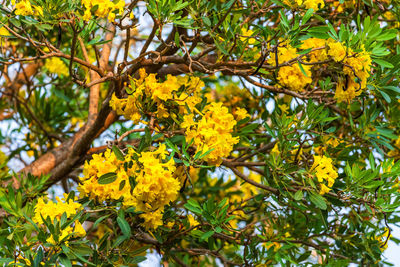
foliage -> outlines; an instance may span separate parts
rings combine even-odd
[[[0,176],[2,185],[0,192],[0,263],[8,266],[135,266],[153,253],[169,266],[236,266],[303,265],[344,266],[353,263],[364,266],[389,264],[383,254],[389,242],[399,243],[390,230],[399,222],[400,129],[400,92],[399,81],[400,59],[400,3],[396,0],[346,0],[334,1],[312,0],[190,0],[131,1],[117,0],[7,0],[0,6],[1,132]]]

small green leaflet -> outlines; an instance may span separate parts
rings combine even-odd
[[[117,179],[117,174],[114,172],[109,172],[111,173],[107,173],[103,175],[98,179],[98,183],[101,184],[109,184],[113,182]]]

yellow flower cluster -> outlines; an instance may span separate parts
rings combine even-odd
[[[109,149],[100,154],[94,154],[92,158],[89,162],[85,162],[83,172],[84,177],[82,183],[78,188],[81,194],[86,195],[93,199],[96,199],[101,202],[110,199],[117,200],[125,196],[130,196],[129,175],[131,175],[133,171],[132,169],[125,170],[124,165],[125,161],[121,161],[117,159],[115,154]],[[98,180],[103,174],[114,173],[116,174],[116,180],[107,184],[99,184]],[[125,183],[124,187],[120,189],[120,183]]]
[[[341,142],[340,140],[334,137],[330,136],[323,136],[322,139],[322,146],[319,146],[313,147],[314,151],[319,155],[322,155],[326,151],[328,147],[336,148]]]
[[[250,117],[250,116],[247,111],[247,110],[243,108],[237,107],[233,112],[233,114],[235,118],[236,121],[239,121],[246,118]]]
[[[304,40],[302,46],[301,44],[301,49],[305,50],[307,49],[324,48],[326,45],[326,40],[317,38],[310,38],[305,40]],[[325,49],[318,49],[320,50],[316,50],[309,53],[309,58],[308,62],[312,62],[313,63],[315,62],[327,60],[328,58],[327,50]]]
[[[296,1],[299,6],[302,5],[303,5],[308,9],[313,8],[311,9],[315,10],[315,11],[320,9],[324,7],[325,5],[323,0],[296,0]]]
[[[142,152],[138,160],[138,165],[139,173],[136,174],[136,185],[132,193],[132,197],[125,202],[125,205],[133,205],[138,210],[146,213],[140,215],[145,221],[144,226],[147,228],[155,228],[162,224],[162,213],[164,209],[164,206],[177,199],[180,188],[180,184],[179,180],[175,178],[173,174],[176,169],[174,160],[172,158],[168,161],[165,160],[168,153],[164,144],[160,144],[158,149],[153,152]]]
[[[65,63],[59,58],[57,57],[53,57],[51,58],[46,60],[45,67],[50,73],[54,73],[58,75],[67,76],[69,75],[69,70]]]
[[[328,47],[329,47],[328,54],[330,56],[337,62],[343,61],[347,54],[348,56],[349,50],[350,48],[344,46],[342,43],[338,42],[329,42]]]
[[[82,194],[102,201],[111,199],[116,200],[123,198],[123,204],[126,206],[135,206],[136,210],[144,212],[141,216],[145,221],[143,225],[147,228],[155,228],[162,224],[162,215],[164,206],[177,199],[180,183],[178,179],[173,176],[176,168],[173,159],[166,161],[168,152],[164,144],[160,144],[158,148],[154,151],[143,152],[139,155],[130,147],[124,161],[118,160],[115,155],[111,150],[107,150],[104,154],[94,155],[90,162],[86,162],[83,170],[84,176],[82,183],[78,189]],[[110,172],[116,174],[116,180],[107,184],[99,184],[98,179],[103,175]],[[135,186],[132,188],[129,181],[129,177],[135,177]],[[137,161],[133,161],[133,165],[127,169],[128,163],[132,162],[133,158],[137,158]]]
[[[82,0],[82,3],[85,8],[83,19],[87,21],[91,19],[92,15],[92,8],[94,10],[93,15],[94,15],[101,18],[107,18],[111,21],[113,22],[115,20],[116,14],[122,14],[124,10],[125,2],[124,0],[111,1],[109,0]]]
[[[212,149],[210,153],[204,157],[207,162],[218,165],[222,163],[222,157],[227,157],[232,150],[234,145],[238,143],[239,139],[238,137],[232,137],[233,129],[237,122],[235,120],[232,114],[230,114],[227,107],[222,106],[222,103],[212,103],[206,107],[204,111],[204,115],[200,115],[196,116],[192,113],[184,116],[184,120],[180,127],[186,128],[186,139],[189,143],[193,138],[196,149],[196,153],[200,151],[204,153]]]
[[[253,36],[252,38],[253,33],[254,33],[253,31],[249,29],[247,30],[246,28],[242,28],[241,31],[242,38],[241,36],[240,39],[243,43],[244,42],[248,41],[248,44],[252,45],[255,44],[256,40]]]
[[[344,3],[341,4],[340,1],[333,1],[333,6],[337,9],[335,10],[339,13],[343,12],[346,8],[353,8],[355,7],[357,3],[356,0],[345,0]]]
[[[389,232],[387,228],[384,233],[380,235],[374,237],[374,239],[378,241],[379,243],[380,250],[383,251],[388,247],[388,239],[390,239]]]
[[[32,265],[31,261],[27,258],[26,258],[21,254],[19,254],[16,258],[16,259],[10,262],[6,265],[4,265],[8,267],[23,266],[32,266]],[[41,266],[45,265],[43,264],[45,263],[41,262]]]
[[[278,77],[279,82],[284,86],[288,87],[292,90],[300,92],[306,86],[312,82],[311,75],[311,67],[307,65],[302,65],[304,72],[308,75],[304,75],[296,60],[292,65],[288,66],[284,66],[279,68]],[[284,46],[278,48],[278,54],[277,52],[278,60],[278,65],[292,60],[299,56],[296,49],[292,47],[288,44],[284,44]],[[274,53],[268,61],[268,63],[274,66],[276,65],[276,57]]]
[[[16,5],[15,4],[15,0],[12,0],[12,5],[14,5],[15,5],[15,13],[17,15],[27,16],[32,15],[39,15],[39,16],[43,15],[43,11],[42,7],[38,6],[32,6],[29,0],[23,0],[19,1]]]
[[[341,102],[344,101],[350,102],[352,99],[361,94],[362,90],[366,88],[367,80],[370,75],[372,61],[370,56],[364,49],[360,52],[356,53],[350,48],[346,48],[343,44],[336,42],[328,44],[329,48],[328,54],[333,57],[334,60],[338,62],[343,62],[344,66],[343,70],[346,77],[339,80],[337,84],[335,96],[336,99]]]
[[[314,155],[314,162],[311,168],[311,169],[315,174],[321,187],[320,194],[322,195],[330,191],[335,181],[335,180],[338,176],[337,170],[335,168],[332,163],[332,159],[328,157],[324,156],[322,156]],[[324,184],[323,181],[327,181],[327,185]]]
[[[309,53],[309,58],[308,62],[313,62],[324,61],[330,58],[343,65],[343,74],[339,75],[336,88],[335,98],[340,102],[345,101],[350,102],[355,97],[361,94],[362,90],[366,88],[367,80],[370,75],[372,61],[370,56],[363,48],[361,52],[355,52],[350,48],[339,42],[337,42],[332,39],[325,40],[316,38],[309,38],[303,42],[301,48],[304,49],[326,47],[326,49],[320,49]]]
[[[62,215],[65,213],[68,219],[69,218],[75,215],[81,207],[81,204],[74,202],[74,199],[69,199],[67,202],[67,196],[68,195],[64,194],[64,198],[60,199],[60,198],[56,196],[57,202],[49,201],[45,204],[44,198],[39,198],[37,203],[35,207],[35,214],[33,218],[33,221],[38,224],[44,224],[43,218],[44,219],[50,218],[53,223],[54,219],[60,220]],[[69,226],[62,230],[58,238],[58,241],[65,241],[64,239],[68,236],[83,237],[86,235],[86,231],[78,220],[75,220],[74,227]],[[50,243],[56,245],[57,243],[52,234],[46,241]]]
[[[186,113],[186,104],[191,110],[195,110],[195,105],[201,102],[201,99],[199,95],[202,87],[204,87],[204,83],[197,77],[179,77],[168,75],[164,82],[158,82],[155,74],[151,74],[147,75],[144,69],[139,69],[140,79],[133,79],[132,78],[130,88],[132,92],[126,99],[120,99],[113,95],[109,105],[120,115],[135,122],[139,121],[142,115],[150,105],[156,104],[157,108],[156,114],[158,118],[168,118],[170,115],[166,108],[167,103],[171,110],[175,107],[180,114]]]
[[[62,229],[60,234],[58,237],[58,241],[67,242],[69,242],[64,240],[65,239],[69,236],[79,237],[83,237],[86,236],[86,231],[78,220],[74,220],[76,221],[74,222],[75,226],[74,227],[70,226],[65,227],[67,228]],[[51,235],[46,241],[54,245],[57,245],[58,242],[54,239],[53,235]]]
[[[199,223],[194,217],[192,214],[190,214],[187,216],[188,222],[189,220],[190,227],[193,227],[199,225]]]
[[[316,11],[324,7],[325,5],[324,1],[322,0],[283,0],[283,2],[293,8],[299,7],[304,5],[306,9],[310,9],[311,8],[315,11]]]
[[[10,34],[8,30],[4,27],[0,27],[0,47],[6,47],[8,46],[8,42],[6,37],[2,37],[5,36],[10,36]]]
[[[53,222],[54,218],[60,219],[63,213],[67,213],[66,214],[68,218],[76,214],[79,209],[81,209],[81,204],[74,202],[74,199],[69,199],[67,202],[67,196],[68,195],[64,194],[64,198],[60,199],[59,197],[56,197],[57,203],[51,201],[45,202],[43,197],[38,199],[38,202],[35,207],[35,214],[33,218],[33,221],[38,224],[44,224],[42,216],[45,220],[48,216]]]

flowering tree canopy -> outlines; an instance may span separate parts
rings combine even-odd
[[[366,266],[386,264],[383,254],[389,242],[400,242],[393,235],[393,226],[399,222],[400,187],[400,111],[399,71],[400,67],[400,2],[396,0],[189,0],[64,0],[2,0],[0,7],[0,115],[2,151],[0,155],[0,263],[6,266],[135,266],[155,254],[164,266],[237,266],[304,265],[345,266],[351,263]]]

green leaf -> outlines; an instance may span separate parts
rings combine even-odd
[[[178,1],[172,8],[171,12],[174,12],[180,10],[184,8],[188,5],[189,5],[191,1],[182,1],[184,2]]]
[[[129,263],[134,264],[135,264],[145,261],[147,258],[144,256],[137,256],[133,257],[130,261],[129,259]]]
[[[198,158],[201,159],[208,155],[209,154],[215,149],[213,148],[209,150],[199,156]]]
[[[79,252],[79,251],[70,250],[72,251],[70,252],[80,260],[91,266],[95,266],[94,264],[90,262],[82,256]]]
[[[89,40],[88,45],[93,45],[100,41],[101,37],[99,34],[98,36],[97,36],[90,41]]]
[[[400,93],[400,88],[395,86],[383,86],[382,88],[394,91],[398,93]]]
[[[311,202],[316,206],[321,209],[326,210],[327,206],[325,200],[321,195],[311,192],[309,197]]]
[[[381,90],[379,90],[380,93],[386,101],[386,102],[390,103],[391,101],[391,99],[389,95],[383,91]]]
[[[394,66],[390,63],[384,60],[380,59],[373,59],[373,63],[374,62],[381,66],[381,67],[388,68],[393,68]]]
[[[186,202],[189,204],[195,207],[201,208],[201,206],[197,201],[193,199],[190,199]]]
[[[387,31],[375,38],[377,39],[374,40],[381,41],[385,41],[390,40],[396,38],[397,34],[397,30],[390,30],[392,31]]]
[[[109,172],[111,173],[107,173],[103,175],[99,178],[97,182],[100,184],[109,184],[113,182],[117,179],[117,174],[114,172]]]
[[[178,31],[176,31],[174,37],[174,39],[176,47],[180,47],[180,37]]]
[[[126,183],[126,180],[122,180],[120,183],[119,187],[119,191],[121,191],[124,187]]]
[[[300,255],[298,259],[297,258],[297,263],[301,263],[299,262],[306,260],[311,255],[311,251],[306,251],[304,254]]]
[[[125,235],[121,235],[123,236],[119,236],[115,241],[112,247],[114,248],[119,246],[121,244],[128,239],[129,239],[129,237]]]
[[[299,65],[301,72],[302,70],[303,76],[304,74],[307,78],[308,76],[303,67],[301,63],[299,62],[301,61],[298,61],[298,65]]]
[[[308,32],[308,36],[309,35],[312,37],[322,39],[329,39],[330,37],[327,33],[317,32]]]
[[[209,27],[211,26],[211,20],[207,17],[202,17],[202,19],[205,25]]]
[[[253,130],[259,127],[259,124],[253,123],[255,124],[251,124],[247,125],[241,129],[241,133],[246,133],[253,132]]]
[[[132,255],[136,255],[144,252],[148,249],[152,247],[151,245],[146,245],[144,246],[139,248],[129,253]]]
[[[37,252],[37,254],[34,260],[33,265],[35,267],[39,267],[40,265],[41,260],[42,262],[43,256],[43,251],[42,247],[40,247]]]
[[[127,221],[123,218],[119,216],[118,218],[117,216],[117,222],[123,234],[129,238],[131,235],[131,229]]]
[[[176,145],[171,142],[172,141],[166,138],[165,141],[166,145],[176,153],[179,154],[179,151]]]
[[[125,159],[124,155],[123,154],[119,148],[117,146],[113,145],[112,148],[112,150],[116,156],[117,159],[121,161],[124,161]]]
[[[184,206],[186,209],[196,214],[201,215],[202,213],[202,209],[199,207],[192,206],[191,204],[187,203],[185,203]]]
[[[309,19],[310,19],[314,12],[314,10],[312,9],[308,9],[304,16],[303,15],[302,21],[302,25],[305,25]]]
[[[200,241],[207,241],[209,237],[210,237],[214,234],[214,230],[213,232],[212,230],[210,231],[203,233],[201,237],[200,236]]]
[[[300,190],[296,192],[294,196],[294,199],[298,201],[302,199],[303,197],[303,192]]]
[[[60,256],[59,254],[60,263],[65,267],[72,267],[72,264],[70,260],[65,254],[61,254]]]
[[[100,223],[105,219],[109,217],[111,215],[105,215],[97,219],[93,225],[92,229],[93,227],[93,229],[97,227],[96,226]]]

